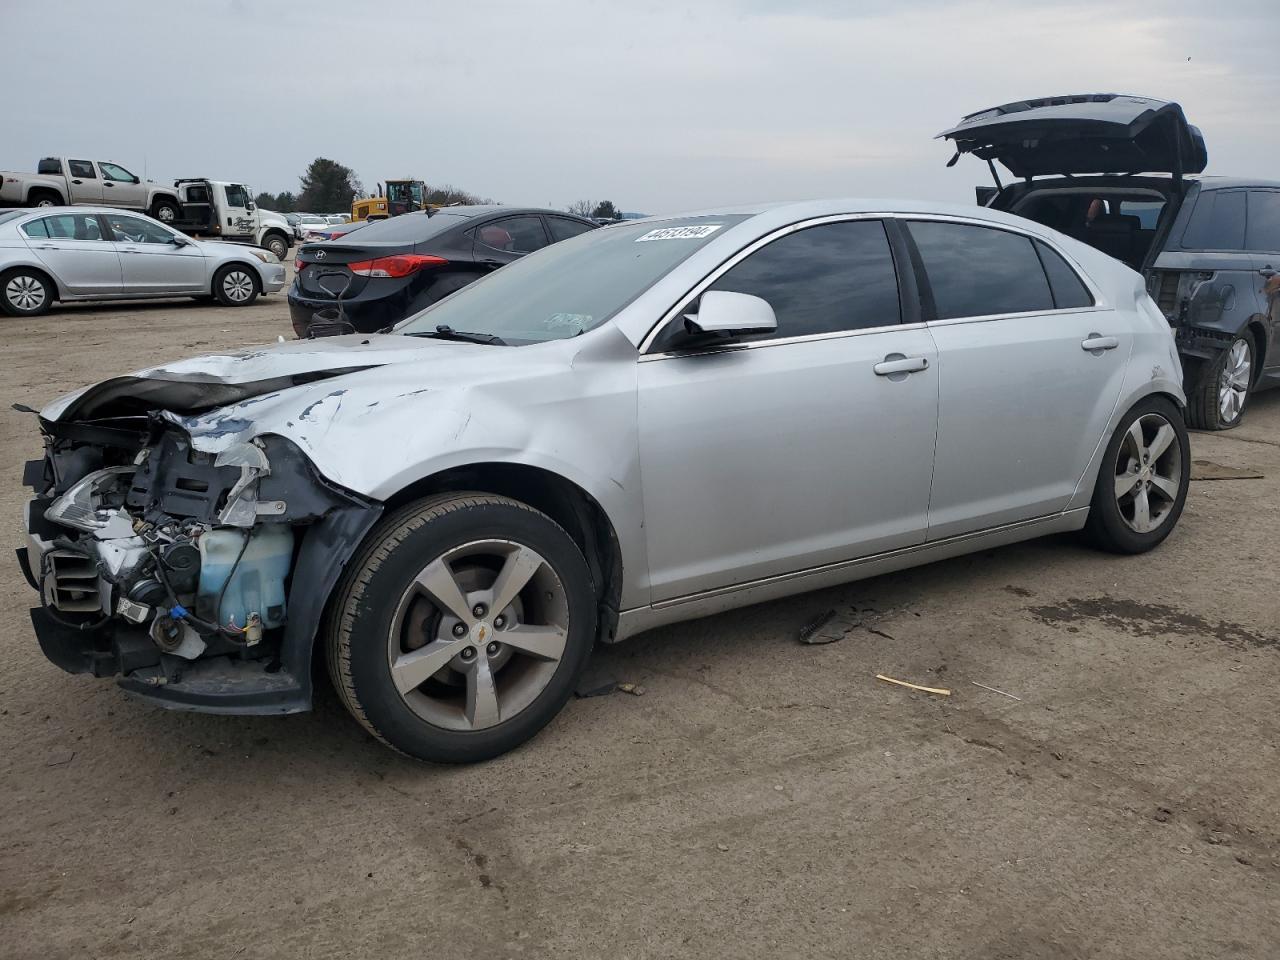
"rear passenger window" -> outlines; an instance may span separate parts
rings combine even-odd
[[[88,161],[76,160],[69,160],[68,165],[71,175],[74,177],[85,179],[98,179],[92,163]]]
[[[901,318],[897,279],[893,258],[881,220],[856,220],[814,226],[784,236],[755,251],[716,280],[708,289],[744,293],[761,297],[773,307],[778,326],[771,338],[784,338],[898,324]]]
[[[499,250],[521,254],[535,251],[547,245],[547,238],[540,218],[536,216],[518,216],[495,221],[477,228],[474,235],[480,243]]]
[[[564,218],[556,217],[548,217],[547,221],[551,231],[553,242],[565,240],[596,228],[592,224],[582,223]]]
[[[1094,299],[1078,275],[1059,254],[1040,241],[1035,241],[1035,246],[1048,279],[1055,307],[1059,309],[1081,308],[1093,306]]]
[[[1280,252],[1280,191],[1250,191],[1248,198],[1248,213],[1246,242],[1248,249],[1257,251]]]
[[[1181,244],[1184,249],[1207,250],[1245,250],[1246,194],[1241,190],[1209,190],[1200,193]]]
[[[1049,310],[1055,307],[1045,271],[1029,237],[997,229],[948,222],[914,221],[909,223],[909,229],[922,258],[939,319],[946,319]]]

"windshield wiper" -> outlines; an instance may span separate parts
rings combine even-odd
[[[410,336],[432,338],[492,345],[506,346],[506,342],[501,337],[491,334],[455,330],[446,324],[436,325],[435,331],[413,331],[406,334]]]

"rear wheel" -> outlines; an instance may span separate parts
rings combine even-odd
[[[50,191],[34,191],[29,197],[29,205],[36,208],[57,206],[62,205],[62,198],[58,195]]]
[[[1170,534],[1184,508],[1190,473],[1190,446],[1183,418],[1177,406],[1166,397],[1154,396],[1139,402],[1122,419],[1103,454],[1085,532],[1095,545],[1111,552],[1135,554],[1151,550]]]
[[[1251,397],[1256,354],[1256,346],[1252,334],[1247,331],[1237,336],[1217,360],[1205,368],[1189,401],[1189,420],[1192,427],[1207,430],[1226,430],[1239,425]]]
[[[594,592],[585,559],[575,542],[551,518],[516,500],[479,493],[459,493],[423,499],[383,521],[348,568],[327,630],[326,645],[331,676],[348,709],[369,731],[389,745],[416,758],[438,762],[475,762],[507,752],[532,737],[558,713],[568,699],[593,643],[596,617]]]
[[[13,316],[36,316],[47,312],[54,298],[54,291],[51,285],[41,274],[26,268],[17,268],[0,274],[0,308],[7,314]]]
[[[247,306],[255,300],[259,293],[258,278],[252,268],[237,263],[221,268],[215,276],[213,283],[213,296],[222,304],[228,306]]]
[[[167,224],[171,224],[179,219],[180,211],[178,204],[170,199],[161,198],[154,201],[150,213],[153,218]]]

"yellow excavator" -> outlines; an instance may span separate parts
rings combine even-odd
[[[386,180],[384,191],[381,183],[376,195],[353,200],[351,215],[353,222],[359,221],[384,219],[425,209],[426,188],[422,180]]]

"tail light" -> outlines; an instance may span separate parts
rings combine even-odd
[[[396,255],[349,263],[348,267],[354,275],[369,277],[392,278],[403,278],[426,268],[448,264],[448,260],[436,256],[413,254]]]
[[[296,272],[301,272],[306,264],[300,258],[296,258],[294,264]]]

